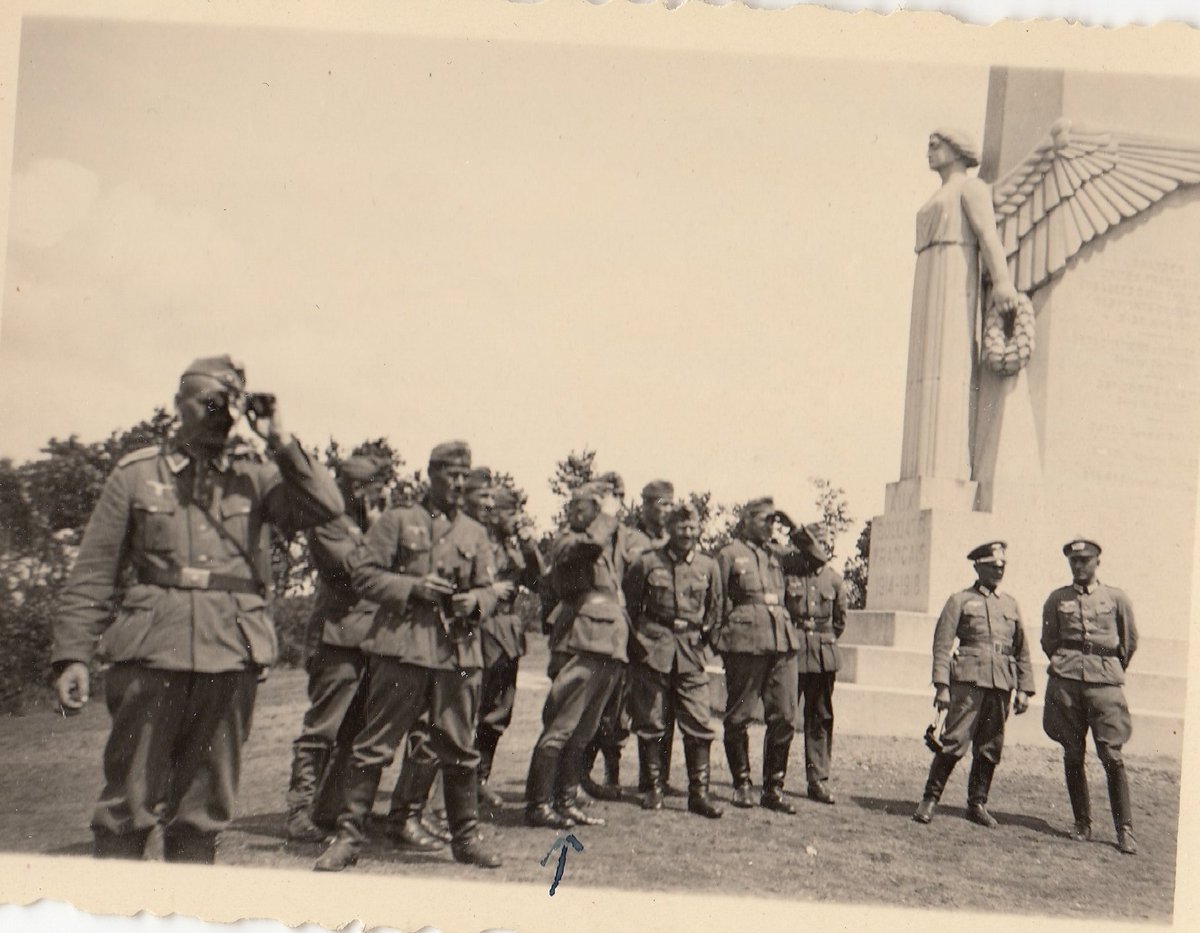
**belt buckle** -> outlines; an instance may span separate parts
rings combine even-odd
[[[772,593],[764,594],[764,604],[768,606],[774,606],[778,605],[778,598],[776,594]]]
[[[1093,644],[1088,640],[1082,640],[1080,649],[1083,654],[1089,655],[1093,653]]]
[[[815,632],[817,628],[815,621],[807,620],[802,623],[802,629],[806,632]]]
[[[686,632],[689,627],[688,620],[676,618],[672,623],[674,631],[678,633]]]
[[[209,584],[211,576],[211,570],[192,567],[182,567],[179,571],[179,585],[181,588],[196,589],[206,589]]]

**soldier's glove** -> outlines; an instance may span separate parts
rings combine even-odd
[[[945,711],[949,709],[950,701],[950,691],[948,686],[944,685],[936,685],[936,691],[934,701],[935,708],[940,711]]]
[[[924,734],[924,741],[927,747],[935,754],[940,754],[944,749],[941,739],[941,733],[944,726],[945,718],[945,710],[940,710],[936,712],[933,720],[927,727]]]

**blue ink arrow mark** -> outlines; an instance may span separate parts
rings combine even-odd
[[[569,848],[573,848],[578,852],[584,851],[584,846],[573,834],[569,834],[564,837],[559,837],[540,861],[540,866],[545,867],[552,854],[561,847],[554,878],[549,890],[549,895],[553,896],[557,887],[563,876]]]

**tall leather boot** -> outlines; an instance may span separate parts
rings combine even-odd
[[[102,828],[93,827],[93,856],[98,859],[119,859],[142,860],[150,830],[144,830],[118,834]]]
[[[999,824],[987,811],[986,806],[996,764],[982,757],[974,757],[968,779],[968,819],[987,828],[994,828]]]
[[[337,817],[343,805],[346,791],[346,783],[353,755],[353,747],[352,742],[348,744],[337,744],[331,749],[310,810],[312,824],[327,835],[335,830]]]
[[[1127,777],[1123,761],[1105,761],[1105,765],[1112,816],[1117,835],[1117,847],[1121,853],[1131,855],[1137,854],[1137,844],[1133,833],[1132,818],[1132,806]]]
[[[590,775],[601,750],[599,746],[594,740],[588,744],[583,753],[580,782],[585,792],[594,799],[601,800],[617,799],[612,797],[609,788],[604,784],[596,783]]]
[[[366,836],[366,823],[372,809],[382,772],[380,767],[374,766],[365,768],[351,768],[347,775],[344,808],[338,818],[336,836],[314,864],[314,871],[327,872],[341,871],[357,863],[360,850]]]
[[[295,746],[293,750],[293,760],[286,801],[287,805],[286,837],[291,842],[320,842],[327,836],[312,820],[312,811],[318,785],[325,771],[330,749],[325,746]]]
[[[770,742],[764,739],[763,772],[763,792],[760,799],[760,805],[776,812],[793,815],[796,811],[793,805],[783,797],[783,788],[785,783],[790,745],[790,740],[786,742]]]
[[[1067,789],[1073,813],[1074,823],[1070,835],[1074,841],[1090,841],[1092,831],[1090,805],[1090,793],[1087,781],[1085,763],[1082,757],[1072,757],[1064,756],[1064,771]]]
[[[958,757],[937,752],[931,764],[922,800],[912,818],[915,822],[927,824],[931,821],[944,788],[958,761]]]
[[[607,822],[601,817],[592,817],[578,806],[578,793],[583,775],[584,750],[575,748],[568,744],[560,755],[558,771],[558,781],[555,790],[555,808],[560,815],[573,821],[576,825],[595,826],[603,826]]]
[[[437,763],[419,762],[407,756],[402,765],[401,773],[393,793],[390,810],[387,819],[387,835],[398,847],[413,851],[426,852],[439,850],[444,847],[444,841],[428,831],[422,820],[422,815],[439,769]]]
[[[501,809],[503,805],[502,799],[488,785],[495,754],[498,744],[500,734],[489,727],[481,725],[477,731],[477,745],[480,755],[480,763],[478,768],[479,790],[479,802],[485,808],[492,811]]]
[[[649,787],[644,796],[641,805],[643,810],[659,810],[663,809],[662,762],[661,758],[662,746],[659,738],[646,739],[638,736],[639,759],[645,770]]]
[[[455,767],[443,767],[444,791],[448,819],[453,838],[451,846],[454,859],[461,863],[492,869],[500,867],[502,860],[500,856],[485,847],[479,833],[478,776],[475,768]]]
[[[674,719],[667,721],[666,730],[662,739],[662,781],[664,797],[685,796],[685,791],[670,784],[670,774],[675,726]]]
[[[733,806],[741,808],[749,808],[754,806],[752,781],[750,775],[749,744],[748,732],[744,729],[736,730],[727,729],[724,738],[724,745],[733,783]]]
[[[684,740],[684,749],[688,778],[688,811],[712,819],[721,818],[723,811],[712,802],[708,795],[710,772],[710,741],[695,739],[685,735]]]
[[[553,807],[555,788],[557,780],[560,752],[556,749],[535,747],[531,761],[526,784],[525,798],[526,802],[525,821],[527,825],[560,829],[572,828],[576,822],[559,814]]]
[[[217,839],[217,834],[209,832],[196,832],[191,830],[173,829],[168,825],[164,835],[163,853],[165,862],[214,865]]]

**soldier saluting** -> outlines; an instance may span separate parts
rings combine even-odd
[[[226,355],[193,360],[181,376],[175,404],[181,423],[166,444],[134,451],[121,460],[104,485],[62,597],[52,656],[63,710],[77,711],[89,700],[89,664],[95,652],[112,664],[105,676],[105,701],[113,722],[103,757],[105,785],[91,821],[97,857],[142,858],[151,830],[162,833],[163,856],[169,861],[212,863],[218,834],[230,821],[236,795],[242,745],[248,735],[259,675],[276,660],[277,638],[266,605],[270,576],[268,523],[288,534],[334,519],[342,513],[343,501],[332,478],[283,428],[273,395],[246,396],[244,370]],[[246,412],[252,428],[265,439],[273,463],[235,456],[227,441],[234,423]],[[127,567],[134,577],[113,617],[118,585]]]
[[[1084,764],[1087,732],[1091,730],[1097,753],[1104,766],[1119,852],[1132,855],[1138,851],[1132,825],[1132,807],[1121,749],[1133,731],[1129,711],[1123,691],[1125,672],[1137,647],[1138,636],[1131,602],[1122,590],[1100,583],[1096,577],[1102,547],[1093,541],[1077,538],[1062,547],[1071,569],[1073,584],[1053,590],[1043,608],[1041,645],[1050,662],[1043,722],[1045,733],[1063,746],[1065,778],[1074,816],[1072,838],[1082,842],[1091,838],[1091,821],[1089,792]]]
[[[932,679],[936,689],[935,704],[939,710],[948,710],[940,749],[932,762],[922,800],[913,816],[913,821],[929,824],[948,778],[970,744],[974,755],[968,782],[968,819],[990,829],[998,825],[986,808],[994,771],[1001,757],[1010,698],[1015,687],[1014,713],[1025,713],[1034,688],[1029,650],[1016,600],[996,589],[1006,569],[1006,542],[996,541],[978,546],[966,556],[974,563],[977,580],[970,588],[951,595],[938,619],[934,634]]]

